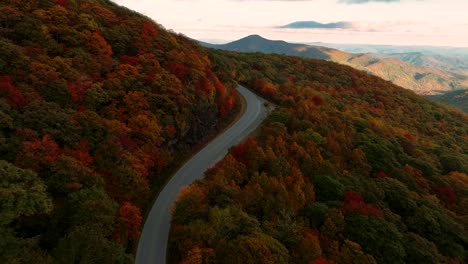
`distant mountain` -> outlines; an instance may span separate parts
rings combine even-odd
[[[390,81],[400,86],[414,91],[419,94],[426,95],[433,95],[442,93],[446,91],[468,89],[468,80],[466,75],[457,74],[430,67],[421,67],[392,57],[384,58],[379,58],[366,54],[353,54],[337,50],[333,50],[328,54],[332,61],[350,66],[357,69],[365,71]]]
[[[312,45],[288,43],[289,42],[274,40],[269,40],[257,35],[252,35],[236,41],[219,45],[209,44],[204,46],[212,48],[242,52],[252,52],[275,53],[311,58],[329,60],[371,73],[405,88],[412,90],[419,94],[426,94],[424,95],[437,94],[446,91],[456,90],[468,88],[468,80],[465,75],[452,73],[433,68],[413,65],[395,58],[385,57],[379,58],[365,54],[354,54],[345,52],[335,49]]]
[[[444,93],[445,94],[437,95],[427,96],[428,99],[439,102],[459,108],[468,113],[468,90],[459,90],[457,91],[452,91]]]
[[[290,43],[280,40],[269,40],[257,35],[251,35],[244,38],[225,44],[211,44],[200,42],[200,44],[206,47],[241,52],[253,52],[272,53],[289,55],[320,59],[325,59],[329,60],[330,56],[327,54],[333,49],[318,46],[314,46],[302,44],[296,44]]]
[[[384,57],[386,58],[391,57],[397,58],[403,61],[419,66],[436,68],[441,70],[450,72],[462,75],[468,76],[468,57],[458,56],[449,56],[437,54],[429,54],[421,52],[408,52],[406,53],[399,53],[377,54],[372,54],[372,56],[381,58]]]
[[[460,47],[431,46],[407,46],[385,45],[356,44],[341,44],[331,43],[315,42],[305,43],[307,44],[314,45],[337,49],[353,53],[370,53],[385,54],[408,53],[415,53],[417,52],[430,55],[439,55],[455,57],[459,57],[468,58],[468,48]]]

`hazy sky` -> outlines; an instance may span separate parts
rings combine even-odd
[[[344,43],[387,44],[412,45],[439,45],[468,47],[468,0],[308,0],[303,1],[299,0],[113,0],[129,8],[140,12],[150,17],[167,28],[196,39],[205,40],[220,40],[231,41],[252,34],[258,34],[270,39],[281,39],[292,42],[319,42]],[[315,21],[323,24],[336,23],[323,26],[315,24],[312,28],[278,28],[297,21]]]

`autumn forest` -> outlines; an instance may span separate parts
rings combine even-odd
[[[319,60],[309,60],[278,55],[246,54],[216,51],[212,53],[212,60],[228,70],[228,77],[217,71],[223,78],[235,78],[278,105],[276,111],[272,112],[256,136],[233,148],[224,160],[206,172],[206,178],[183,190],[174,211],[171,250],[174,263],[465,263],[468,238],[466,233],[468,200],[467,119],[465,114],[445,109],[389,82],[343,66]]]
[[[159,191],[181,162],[230,123],[240,113],[242,101],[234,88],[240,83],[270,101],[275,108],[257,131],[242,143],[230,149],[226,157],[205,173],[205,178],[182,190],[174,207],[169,247],[170,263],[464,263],[468,257],[468,116],[464,113],[427,100],[390,82],[333,62],[270,54],[249,54],[203,48],[188,37],[170,31],[145,16],[105,0],[5,0],[0,6],[0,263],[132,263],[146,214]]]

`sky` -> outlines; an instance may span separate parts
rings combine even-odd
[[[235,40],[251,34],[258,34],[269,39],[279,39],[291,42],[305,43],[312,42],[360,44],[420,45],[468,47],[468,0],[112,0],[119,4],[144,14],[169,29],[195,39],[216,43],[223,43]]]

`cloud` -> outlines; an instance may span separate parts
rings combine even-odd
[[[351,4],[362,4],[372,2],[388,2],[386,3],[393,2],[400,2],[400,0],[338,0],[338,3]]]
[[[322,23],[314,21],[297,21],[286,25],[270,27],[275,29],[284,30],[290,30],[303,29],[313,31],[318,31],[316,30],[332,32],[336,30],[350,32],[385,32],[389,33],[391,32],[396,33],[407,32],[420,32],[421,30],[425,32],[428,30],[428,26],[426,23],[415,21],[408,21],[382,21],[378,22],[374,21],[371,22],[367,21],[342,21],[331,23]]]
[[[298,21],[285,25],[276,27],[279,28],[302,29],[308,28],[309,29],[348,29],[353,28],[353,23],[343,21],[331,23],[321,23],[313,21]]]

